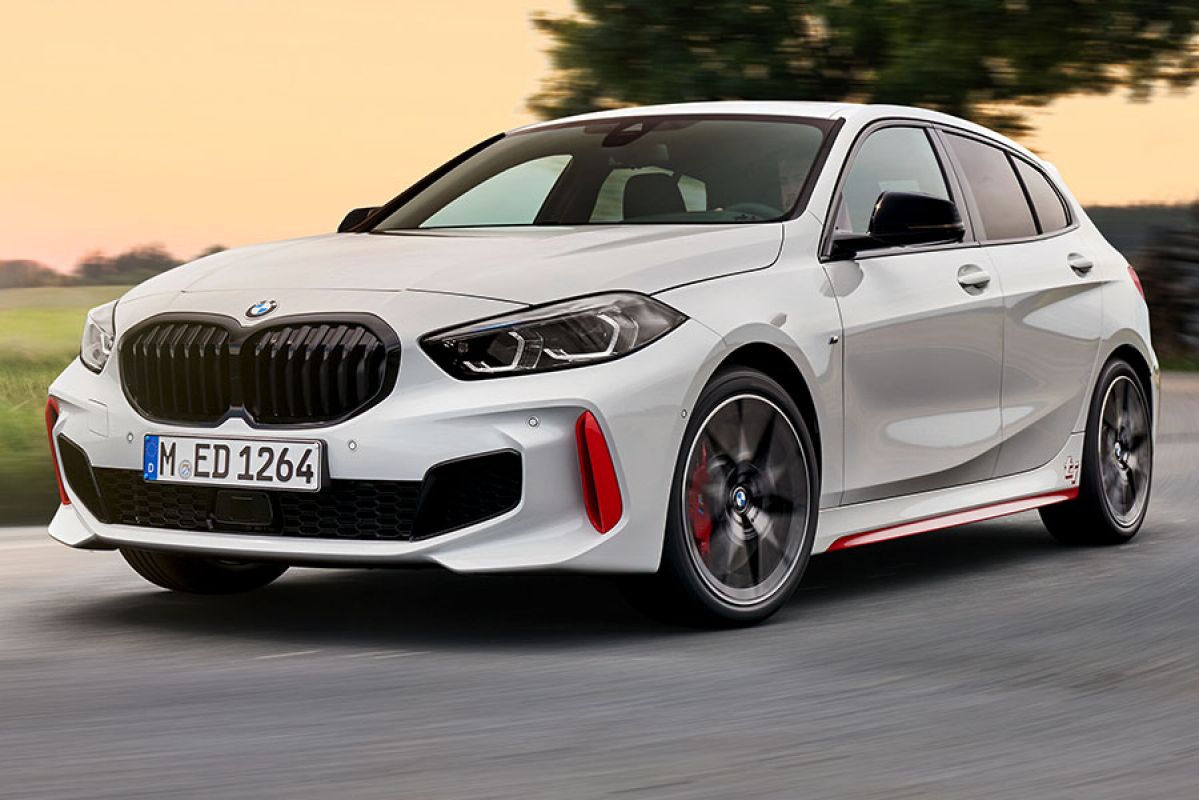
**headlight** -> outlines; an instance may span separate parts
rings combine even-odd
[[[543,372],[609,361],[639,350],[674,329],[687,318],[681,313],[647,296],[630,293],[614,293],[590,296],[489,319],[425,337],[421,343],[425,351],[438,365],[457,378],[476,379]]]
[[[111,353],[115,338],[115,313],[116,301],[111,301],[88,312],[83,332],[80,355],[82,362],[91,370],[98,373],[102,370]]]

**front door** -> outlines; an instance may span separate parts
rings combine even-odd
[[[845,504],[854,503],[959,485],[992,478],[1001,440],[1001,387],[1004,317],[1003,292],[984,248],[962,245],[908,249],[894,248],[826,264],[843,319]],[[884,190],[919,192],[957,201],[927,129],[894,125],[874,131],[858,146],[844,180],[838,205],[837,229],[865,234],[874,203]]]

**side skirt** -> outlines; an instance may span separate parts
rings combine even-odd
[[[1073,434],[1056,458],[1037,470],[962,486],[822,510],[813,553],[823,553],[948,528],[1022,512],[1077,498],[1084,433]]]
[[[1000,503],[877,530],[848,535],[837,539],[827,548],[826,552],[836,551],[887,540],[904,537],[996,518],[1031,510],[1044,506],[1075,499],[1078,494],[1078,488]]]

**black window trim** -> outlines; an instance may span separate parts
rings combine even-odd
[[[1002,239],[990,239],[983,236],[978,237],[978,242],[981,247],[997,246],[1047,240],[1075,231],[1080,226],[1073,209],[1058,185],[1046,172],[1009,145],[973,131],[942,123],[934,123],[939,136],[953,135],[972,140],[999,150],[1007,156],[1009,167],[1015,175],[1033,218],[1037,233],[1032,236],[1014,237]],[[1048,233],[1043,233],[1039,219],[1027,188],[1017,169],[1013,159],[1018,159],[1034,169],[1048,181],[1066,211],[1068,222],[1067,226]],[[981,213],[965,176],[965,171],[946,141],[944,146],[965,190],[964,197],[973,215],[981,219]]]
[[[981,246],[974,233],[973,212],[969,205],[956,163],[950,160],[951,155],[941,139],[936,122],[904,117],[887,117],[874,120],[858,132],[841,164],[825,217],[818,256],[821,263],[849,260],[860,261],[876,258],[971,248]],[[867,138],[880,130],[898,127],[919,128],[924,129],[946,182],[951,201],[957,205],[966,228],[965,235],[961,241],[942,244],[880,248],[859,253],[851,259],[832,257],[832,240],[835,229],[837,215],[836,211],[849,169]]]
[[[1024,192],[1037,224],[1039,235],[1046,238],[1070,228],[1075,225],[1075,216],[1072,209],[1060,189],[1051,177],[1042,169],[1027,158],[1009,151],[1008,155]],[[1019,163],[1025,165],[1043,178],[1054,193],[1065,214],[1067,224],[1061,228],[1045,233],[1044,228],[1027,184],[1018,167]]]

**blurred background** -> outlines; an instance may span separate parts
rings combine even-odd
[[[208,0],[202,3],[42,1],[4,2],[0,40],[0,416],[0,524],[46,520],[56,501],[41,418],[47,383],[75,353],[84,312],[143,279],[216,248],[329,231],[351,207],[379,204],[457,152],[494,133],[543,117],[628,104],[731,98],[859,100],[931,106],[997,127],[1055,163],[1105,234],[1140,270],[1154,311],[1156,347],[1170,369],[1199,365],[1199,158],[1195,152],[1199,94],[1195,89],[1199,2],[993,0],[970,2],[815,0],[444,0],[437,4],[372,0]]]
[[[1194,505],[1199,488],[1199,307],[1198,0],[343,0],[0,0],[0,764],[0,798],[513,798],[946,798],[1101,800],[1194,797],[1199,764],[1195,706],[1199,644]],[[1055,163],[1096,222],[1140,271],[1153,312],[1155,343],[1167,366],[1149,519],[1137,540],[1121,548],[1068,548],[1051,541],[1034,513],[813,558],[795,598],[762,628],[714,632],[670,628],[636,614],[611,582],[595,576],[471,576],[422,571],[297,569],[262,592],[207,598],[158,591],[134,576],[115,553],[82,553],[51,542],[44,527],[57,499],[41,415],[49,381],[77,352],[84,312],[148,277],[215,248],[332,231],[348,209],[382,202],[457,152],[495,133],[542,117],[625,104],[731,98],[858,100],[930,105],[999,128]]]

